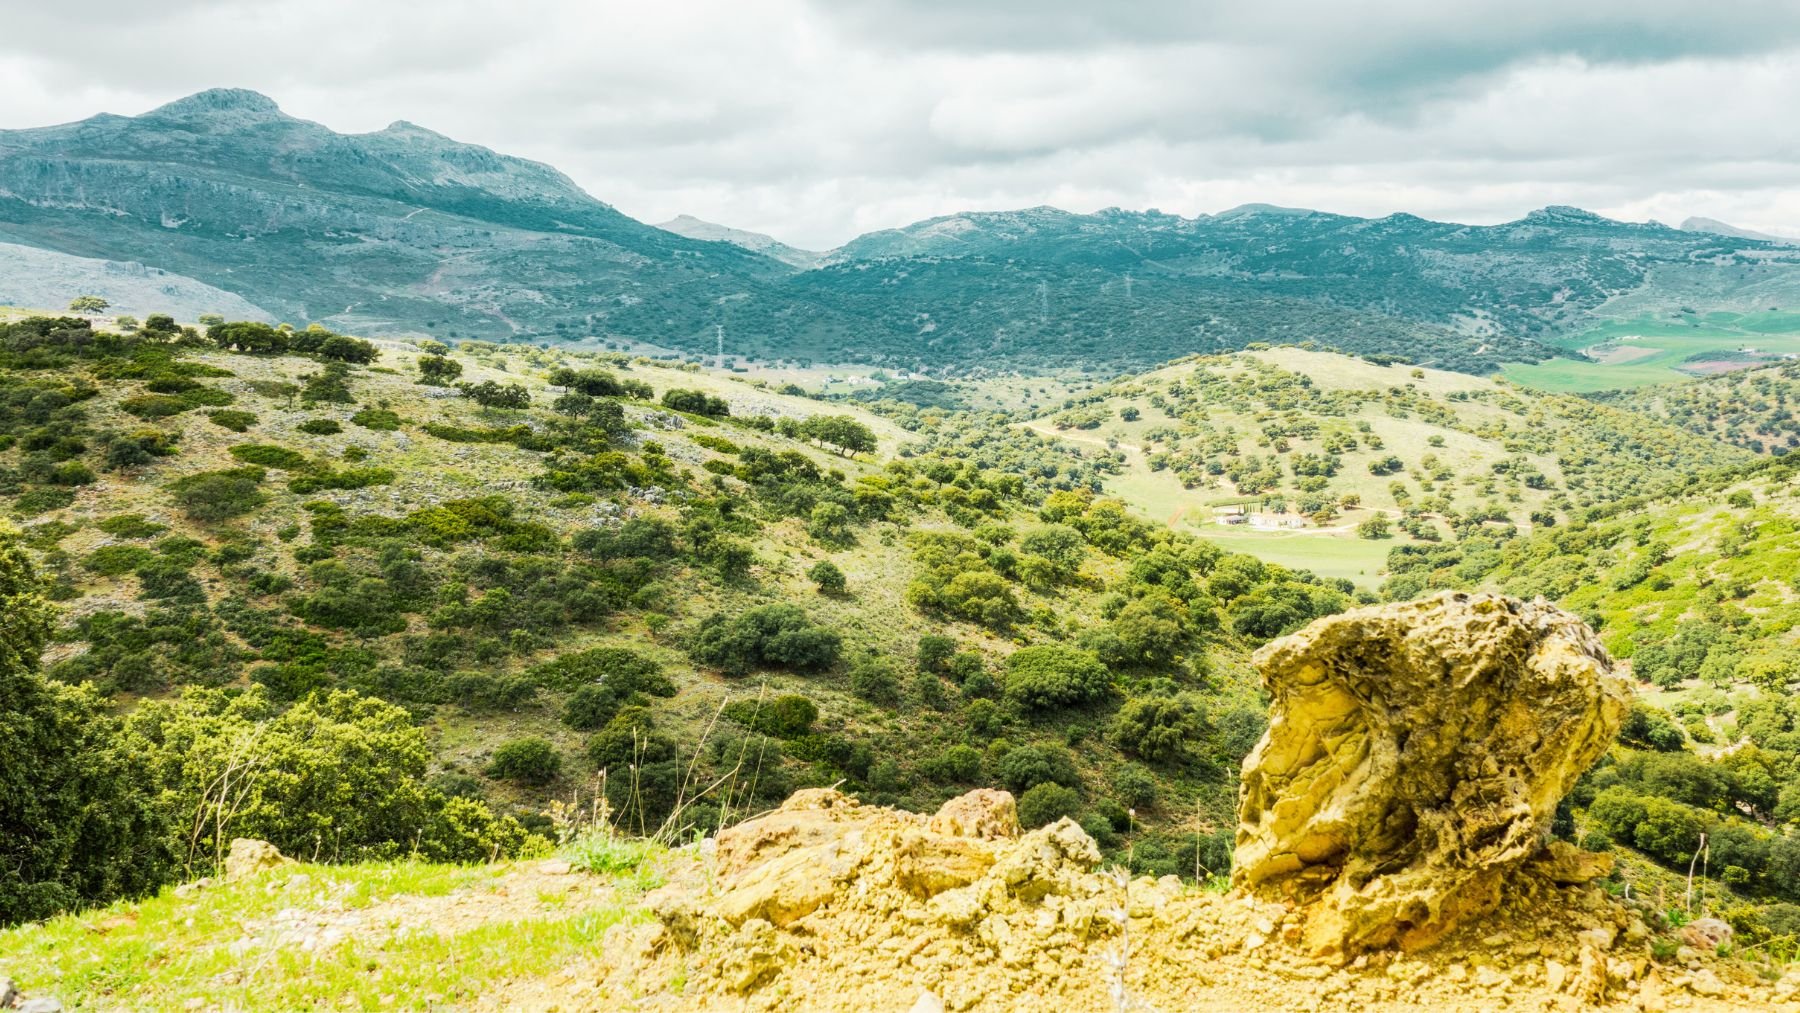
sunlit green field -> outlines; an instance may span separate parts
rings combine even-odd
[[[1635,387],[1689,379],[1704,372],[1693,368],[1709,358],[1724,361],[1741,359],[1746,367],[1757,362],[1750,351],[1778,356],[1800,353],[1800,313],[1769,311],[1751,314],[1717,312],[1671,319],[1642,318],[1607,323],[1556,343],[1564,348],[1582,351],[1597,361],[1557,358],[1533,364],[1508,364],[1501,375],[1523,385],[1544,390],[1575,393]]]
[[[1316,531],[1266,532],[1208,524],[1195,533],[1231,551],[1248,553],[1269,562],[1298,569],[1306,569],[1326,578],[1348,578],[1360,588],[1377,589],[1388,551],[1396,543],[1396,539],[1369,540],[1346,534],[1328,534]]]

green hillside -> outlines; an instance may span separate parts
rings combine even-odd
[[[1085,391],[1021,425],[1110,456],[1115,466],[1105,488],[1152,517],[1265,558],[1374,586],[1390,539],[1424,544],[1487,530],[1552,526],[1594,506],[1750,457],[1735,449],[1620,408],[1455,373],[1367,361],[1303,348],[1279,348],[1191,360]]]
[[[339,861],[416,853],[442,861],[531,852],[554,832],[551,801],[603,797],[620,828],[669,839],[743,816],[803,786],[845,782],[866,798],[927,808],[973,784],[1000,784],[1020,793],[1031,821],[1073,813],[1110,849],[1135,825],[1133,860],[1149,871],[1224,867],[1238,760],[1260,734],[1262,713],[1243,664],[1249,648],[1350,602],[1348,587],[1259,562],[1145,521],[1093,493],[1093,464],[1028,433],[930,444],[880,416],[645,361],[464,342],[456,351],[233,323],[200,331],[152,317],[134,334],[95,332],[82,320],[34,318],[0,326],[0,493],[55,616],[53,640],[21,652],[20,668],[97,695],[92,735],[131,743],[108,790],[148,792],[143,821],[168,823],[166,838],[138,828],[133,880],[57,871],[70,841],[54,823],[9,824],[13,842],[48,863],[49,893],[4,899],[8,920],[206,870],[230,836],[266,837],[290,853]]]
[[[1800,422],[1794,415],[1795,406],[1800,404],[1800,363],[1788,362],[1777,365],[1752,368],[1686,383],[1657,385],[1607,396],[1607,401],[1758,453],[1783,454],[1800,447]]]

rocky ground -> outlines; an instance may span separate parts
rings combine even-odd
[[[1423,951],[1377,950],[1344,962],[1318,959],[1305,950],[1303,909],[1238,893],[1208,893],[1169,879],[1132,881],[1098,867],[1098,853],[1079,827],[1067,821],[1019,836],[1005,792],[977,792],[953,801],[932,817],[866,807],[832,791],[801,792],[780,812],[720,835],[717,852],[645,899],[657,921],[613,930],[591,981],[537,993],[548,1008],[891,1010],[1464,1010],[1800,1010],[1800,968],[1773,982],[1744,965],[1690,946],[1661,963],[1653,959],[1645,912],[1615,899],[1597,882],[1611,863],[1559,847],[1512,876],[1498,910],[1468,922]]]

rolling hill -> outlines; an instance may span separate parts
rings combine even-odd
[[[1105,488],[1150,515],[1273,560],[1374,586],[1390,542],[1434,542],[1491,528],[1525,529],[1563,524],[1587,510],[1719,467],[1751,460],[1749,453],[1619,406],[1446,371],[1377,363],[1304,348],[1273,348],[1189,359],[1077,394],[1021,423],[1039,433],[1110,454],[1116,466]]]

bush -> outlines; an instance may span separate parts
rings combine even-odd
[[[754,607],[735,616],[717,613],[703,620],[688,650],[696,660],[720,670],[727,675],[740,676],[761,667],[783,667],[797,671],[819,671],[836,663],[841,646],[841,637],[836,633],[813,624],[801,609],[791,604],[780,603]]]
[[[923,761],[920,772],[933,781],[946,784],[964,784],[973,783],[980,779],[982,758],[980,751],[965,744],[958,744],[950,747],[938,755]]]
[[[871,702],[889,706],[898,703],[900,695],[900,682],[892,664],[885,658],[875,655],[868,655],[858,660],[852,667],[850,673],[850,684],[852,692],[859,697]]]
[[[1039,711],[1089,703],[1102,698],[1110,689],[1110,676],[1106,669],[1092,653],[1058,645],[1040,645],[1018,649],[1007,659],[1006,698],[1022,708]]]
[[[496,750],[486,771],[490,777],[532,785],[543,785],[553,780],[560,774],[562,759],[551,743],[541,738],[529,737],[509,741]]]
[[[842,594],[846,590],[847,582],[842,570],[830,560],[821,560],[806,571],[806,577],[814,583],[821,594]]]
[[[1210,730],[1203,707],[1190,696],[1158,696],[1137,697],[1127,701],[1116,716],[1113,725],[1113,739],[1120,749],[1152,763],[1181,763],[1191,761],[1193,748],[1208,736]]]
[[[751,699],[733,701],[724,708],[725,716],[754,731],[782,739],[798,738],[809,733],[819,714],[817,706],[805,696],[789,693],[764,702]]]
[[[1079,786],[1080,780],[1071,754],[1066,749],[1052,745],[1023,745],[1011,749],[999,761],[997,772],[1000,782],[1011,791],[1019,793],[1043,783],[1057,783],[1071,788]]]
[[[314,474],[298,476],[289,481],[289,491],[303,495],[326,489],[349,490],[391,484],[397,475],[392,469],[374,467],[360,467],[340,470],[325,470]]]
[[[374,408],[362,408],[351,417],[351,422],[368,429],[380,431],[397,431],[400,427],[403,421],[398,414],[390,410]]]
[[[917,644],[916,663],[921,670],[942,674],[948,674],[948,666],[951,658],[956,655],[957,643],[952,637],[936,634],[927,634],[920,637]]]
[[[976,699],[969,702],[964,709],[964,716],[971,730],[977,734],[985,736],[998,733],[1004,725],[1004,719],[997,704],[988,699]]]
[[[342,424],[333,419],[319,418],[309,420],[301,424],[296,428],[301,432],[313,435],[336,435],[343,431]]]
[[[242,433],[247,431],[249,427],[257,423],[258,417],[253,413],[246,411],[231,409],[222,409],[208,413],[208,419],[218,426],[234,432]]]
[[[1020,825],[1026,829],[1034,829],[1045,826],[1065,817],[1073,817],[1080,808],[1079,793],[1058,784],[1044,783],[1027,790],[1018,799],[1017,806]]]
[[[355,402],[348,385],[350,372],[348,366],[341,362],[328,362],[319,373],[304,377],[304,382],[300,392],[301,401],[307,405],[322,403],[350,404]]]
[[[308,467],[308,462],[305,456],[293,450],[276,446],[252,444],[246,444],[229,447],[229,453],[236,459],[245,463],[284,470],[302,470]]]
[[[261,467],[247,466],[242,468],[200,473],[184,477],[169,484],[166,488],[191,519],[207,523],[214,523],[251,512],[268,500],[258,487],[267,475]]]
[[[417,383],[436,386],[447,386],[462,375],[463,367],[460,362],[438,354],[429,354],[418,359],[419,379]]]
[[[103,519],[96,525],[100,530],[116,537],[131,539],[143,539],[153,537],[168,530],[166,525],[149,521],[142,514],[120,514]]]
[[[1158,793],[1158,784],[1153,774],[1140,764],[1125,764],[1113,776],[1113,789],[1118,800],[1128,807],[1134,809],[1148,809],[1155,805]]]
[[[181,699],[146,701],[132,713],[127,724],[161,773],[163,798],[186,846],[189,828],[202,827],[198,845],[203,863],[222,851],[231,837],[260,837],[289,854],[311,854],[324,844],[324,853],[341,859],[392,858],[413,852],[426,861],[469,862],[522,853],[543,845],[516,822],[468,799],[449,798],[429,785],[430,748],[425,733],[402,708],[348,691],[318,693],[281,712],[260,687],[246,691],[190,689]],[[249,754],[259,761],[261,776],[247,780],[231,820],[215,826],[207,807],[223,775]]]
[[[723,399],[708,395],[698,390],[672,388],[665,391],[660,400],[664,406],[674,410],[706,416],[722,417],[730,415],[729,405]]]
[[[1628,745],[1664,752],[1681,751],[1685,745],[1683,731],[1667,712],[1635,700],[1620,728],[1619,740]]]

